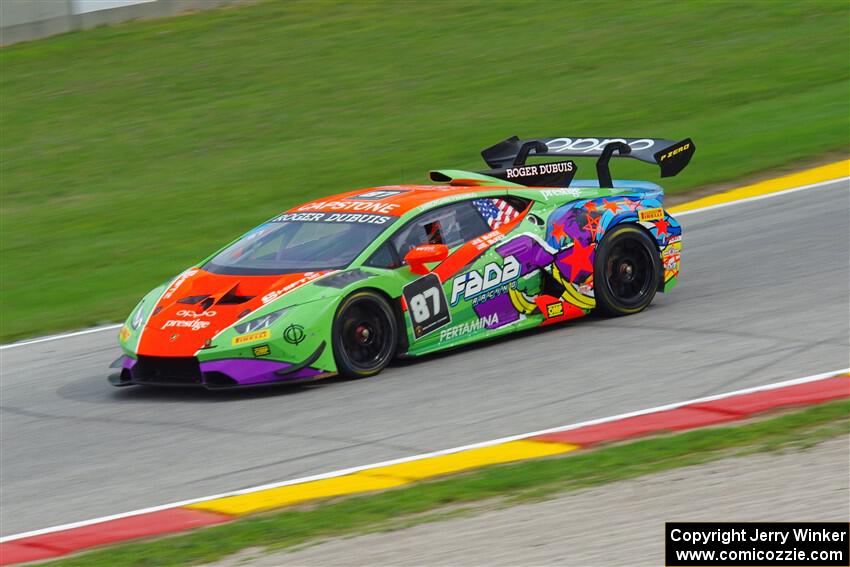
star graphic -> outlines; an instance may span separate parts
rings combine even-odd
[[[587,201],[583,206],[584,209],[589,212],[592,212],[597,210],[596,204],[592,201]]]
[[[663,219],[662,219],[655,222],[655,224],[658,236],[663,235],[669,235],[668,228],[670,223]]]
[[[638,207],[640,203],[639,201],[633,200],[626,200],[625,203],[627,207],[628,207],[630,211],[635,211]]]
[[[603,200],[602,207],[600,207],[615,214],[619,211],[620,203],[615,201],[613,202],[608,202],[607,200]]]
[[[595,243],[585,246],[579,241],[575,241],[570,249],[566,250],[558,258],[562,273],[566,275],[564,268],[569,268],[569,281],[574,282],[578,281],[579,277],[583,271],[590,275],[593,271],[593,261],[592,257],[595,249]]]
[[[563,239],[568,237],[567,233],[564,230],[564,223],[553,223],[553,227],[550,235],[558,240],[559,244]]]
[[[583,228],[591,234],[591,240],[595,240],[597,236],[602,230],[600,226],[600,221],[601,217],[593,217],[589,215],[587,218],[588,222]]]
[[[587,233],[583,229],[579,217],[579,210],[574,210],[575,212],[569,216],[565,223],[565,233],[573,240],[581,239],[585,241],[588,237]]]

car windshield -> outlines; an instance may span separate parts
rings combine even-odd
[[[252,230],[211,259],[203,268],[210,272],[224,274],[251,275],[266,275],[345,268],[397,218],[383,215],[351,213],[285,213],[284,214]]]

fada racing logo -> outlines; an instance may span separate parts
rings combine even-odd
[[[501,266],[495,262],[486,264],[482,273],[475,269],[452,279],[451,305],[455,305],[462,299],[469,301],[481,297],[490,298],[505,292],[510,284],[520,277],[521,266],[514,256],[507,256]]]

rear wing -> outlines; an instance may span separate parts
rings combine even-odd
[[[600,187],[613,187],[608,163],[611,157],[629,157],[660,166],[662,178],[674,176],[686,167],[695,151],[695,146],[690,137],[678,142],[670,140],[647,138],[569,138],[565,137],[549,138],[534,138],[526,140],[513,136],[480,152],[493,171],[483,173],[501,178],[504,171],[523,168],[528,157],[598,157],[596,166]],[[568,184],[572,177],[563,180]],[[512,178],[511,181],[522,182]]]

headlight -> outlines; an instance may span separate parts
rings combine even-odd
[[[291,308],[285,308],[267,314],[263,316],[234,326],[234,328],[239,334],[243,334],[263,329],[268,327],[287,312]]]
[[[132,317],[130,325],[134,331],[139,328],[143,321],[144,304],[140,303],[136,309]]]

